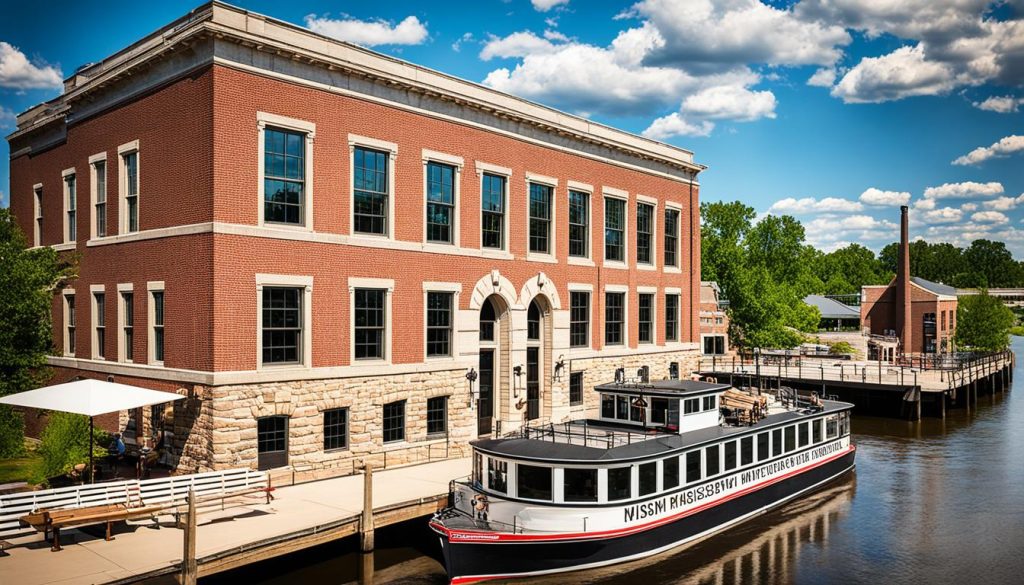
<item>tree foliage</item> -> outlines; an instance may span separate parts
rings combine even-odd
[[[971,349],[977,351],[1004,351],[1009,345],[1011,328],[1015,322],[1014,314],[1000,299],[989,295],[985,289],[978,294],[959,297],[957,313],[956,342],[963,349]]]
[[[982,239],[972,241],[970,246],[962,249],[948,243],[929,244],[921,239],[910,243],[910,258],[911,274],[931,281],[943,283],[960,288],[999,288],[1024,286],[1024,266],[1013,258],[1005,243]],[[898,260],[898,243],[892,243],[885,246],[879,254],[879,259],[886,270],[895,272]]]
[[[42,433],[38,451],[41,456],[40,466],[36,473],[36,479],[40,481],[69,473],[76,465],[88,462],[90,445],[89,434],[89,420],[87,416],[66,412],[54,411],[49,414],[48,424]],[[104,431],[95,428],[92,443],[95,458],[106,452],[102,447],[110,439]]]

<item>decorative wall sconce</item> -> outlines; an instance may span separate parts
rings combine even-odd
[[[564,361],[564,354],[559,354],[558,359],[554,365],[553,377],[553,381],[561,381],[561,376],[565,366]]]
[[[465,376],[469,383],[470,389],[470,402],[469,407],[472,409],[478,398],[476,391],[474,389],[474,382],[478,379],[478,374],[475,369],[471,367]]]

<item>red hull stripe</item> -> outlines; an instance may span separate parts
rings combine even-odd
[[[523,534],[513,534],[479,531],[465,531],[451,530],[433,521],[429,524],[432,528],[448,537],[450,541],[466,543],[524,542],[603,539],[630,535],[651,529],[706,510],[815,468],[845,456],[857,448],[851,444],[848,449],[806,467],[759,483],[740,491],[677,514],[636,526],[596,532],[533,535]]]

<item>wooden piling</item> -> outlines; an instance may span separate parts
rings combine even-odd
[[[184,530],[184,547],[180,581],[181,585],[196,585],[198,572],[196,557],[196,547],[197,525],[194,491],[191,487],[188,492],[186,524]]]
[[[360,527],[360,542],[361,552],[365,553],[372,552],[374,547],[373,494],[372,465],[366,464],[364,467],[364,498],[363,509]]]

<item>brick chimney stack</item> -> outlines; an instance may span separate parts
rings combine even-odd
[[[903,355],[912,353],[912,325],[910,269],[909,229],[908,212],[908,206],[901,206],[901,230],[899,248],[899,257],[897,275],[897,288],[898,302],[902,316],[901,321],[901,348]]]

